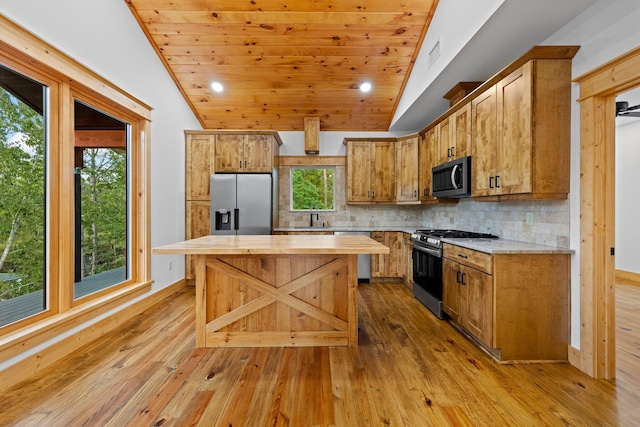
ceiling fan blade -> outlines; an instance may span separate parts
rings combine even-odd
[[[633,106],[629,107],[628,102],[624,101],[619,101],[621,102],[616,102],[616,116],[640,117],[640,112],[636,112],[632,110],[640,109],[640,104]]]
[[[636,117],[640,118],[640,112],[634,112],[627,111],[623,112],[619,112],[617,115],[617,117]]]

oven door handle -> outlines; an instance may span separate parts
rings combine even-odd
[[[440,258],[442,257],[441,251],[437,249],[434,249],[421,246],[417,245],[414,242],[413,249],[420,252],[426,253],[435,257]]]

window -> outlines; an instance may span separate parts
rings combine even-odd
[[[334,210],[334,185],[335,167],[291,167],[291,210]]]
[[[127,269],[129,256],[128,251],[129,242],[127,222],[128,200],[128,145],[130,127],[128,123],[123,122],[75,99],[74,106],[74,170],[75,174],[74,187],[74,297],[77,299],[125,281],[128,277]]]
[[[9,337],[0,344],[0,355],[12,354],[13,348],[29,348],[47,340],[54,329],[58,332],[70,329],[151,290],[148,185],[148,145],[145,139],[150,123],[150,108],[50,46],[6,21],[0,14],[0,25],[14,45],[0,44],[0,336]],[[21,333],[12,333],[39,322],[26,339]]]
[[[6,67],[0,65],[0,189],[0,285],[0,327],[41,312],[47,308],[46,275],[46,196],[46,129],[47,123],[45,118],[47,93],[46,86]]]

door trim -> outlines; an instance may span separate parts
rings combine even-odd
[[[610,379],[615,378],[615,258],[610,253],[615,243],[615,96],[640,85],[640,46],[619,57],[575,79],[580,85],[580,229],[580,347],[578,368],[592,377]]]

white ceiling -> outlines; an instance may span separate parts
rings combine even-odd
[[[391,132],[418,132],[448,109],[448,101],[442,98],[454,85],[461,81],[485,81],[529,50],[532,46],[542,44],[549,37],[598,0],[505,0],[488,20],[434,80],[404,112],[399,111],[390,128]],[[424,42],[420,56],[426,55],[434,47]],[[405,90],[404,96],[416,96]],[[427,33],[425,40],[434,35]],[[448,0],[463,3],[461,0]],[[414,68],[414,73],[419,72]]]

